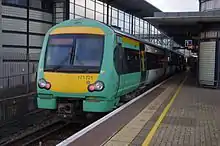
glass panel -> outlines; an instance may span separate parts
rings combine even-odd
[[[123,12],[119,12],[119,18],[120,20],[124,20],[124,13]]]
[[[140,19],[140,27],[143,27],[143,21],[144,20]]]
[[[107,23],[107,15],[104,15],[104,23]]]
[[[70,69],[83,68],[100,67],[102,58],[104,43],[104,37],[96,35],[52,35],[54,36],[50,36],[47,48],[46,59],[45,64],[45,68],[52,68],[52,70],[55,70],[63,68]]]
[[[128,29],[129,29],[129,23],[126,22],[125,24],[125,28]]]
[[[94,10],[94,3],[95,5],[94,1],[90,0],[86,0],[86,7],[90,9]]]
[[[107,6],[104,6],[104,14],[108,15],[107,14]],[[110,10],[110,6],[109,9],[109,15],[111,11]]]
[[[135,17],[135,25],[139,26],[139,18]]]
[[[117,18],[117,14],[118,14],[116,10],[117,9],[112,9],[112,17]]]
[[[118,26],[117,25],[117,19],[113,18],[112,19],[112,25]]]
[[[129,29],[125,29],[125,32],[130,33]]]
[[[105,13],[103,11],[103,5],[97,3],[96,6],[96,11],[101,13]]]
[[[27,4],[27,0],[17,0],[17,4],[22,6],[26,6]]]
[[[2,0],[3,3],[14,4],[22,6],[26,6],[27,2],[27,0]]]
[[[75,0],[75,4],[77,4],[81,6],[85,7],[85,0]]]
[[[123,31],[124,25],[124,21],[119,20],[119,27],[123,28],[122,29]]]
[[[86,66],[99,67],[101,64],[102,57],[103,43],[103,39],[102,37],[94,36],[81,36],[76,38],[76,48],[75,53],[74,66]]]
[[[70,3],[70,13],[74,13],[74,4],[72,3]]]
[[[85,8],[77,5],[75,5],[75,14],[79,15],[84,17],[85,15]]]
[[[70,19],[74,19],[74,14],[70,14]]]
[[[96,20],[103,22],[103,14],[101,14],[97,12],[96,13]]]
[[[129,19],[130,15],[126,13],[125,14],[125,21],[128,22],[129,22]]]
[[[86,17],[89,18],[94,19],[94,11],[90,10],[91,9],[86,9]]]
[[[30,7],[35,8],[37,8],[41,9],[42,8],[41,3],[41,1],[39,0],[31,0],[29,1]]]

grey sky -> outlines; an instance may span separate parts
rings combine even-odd
[[[161,10],[165,12],[176,12],[193,11],[198,11],[199,9],[199,3],[198,1],[200,0],[145,0],[149,2]]]

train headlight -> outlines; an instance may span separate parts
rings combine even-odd
[[[48,90],[51,88],[51,84],[44,79],[43,78],[39,80],[38,83],[39,88],[43,89],[44,88]]]
[[[104,88],[104,83],[100,81],[97,81],[95,84],[95,90],[102,91]]]
[[[44,79],[40,79],[38,82],[38,86],[41,88],[45,88],[47,84],[47,83]]]
[[[49,90],[51,87],[51,85],[48,81],[45,87],[45,89]]]
[[[95,91],[95,86],[92,84],[88,86],[88,90],[91,92]]]
[[[88,87],[88,91],[92,92],[95,91],[102,91],[104,88],[104,83],[102,81],[98,81],[93,84],[90,84]]]

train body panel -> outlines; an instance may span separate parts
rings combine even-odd
[[[149,84],[155,81],[164,75],[165,69],[161,68],[163,69],[154,69],[149,71],[147,83]]]
[[[79,110],[85,112],[107,112],[116,108],[122,96],[129,94],[138,89],[154,82],[158,79],[174,72],[166,54],[169,50],[138,39],[115,29],[97,21],[89,19],[76,19],[74,20],[68,20],[54,26],[48,31],[44,39],[38,67],[37,85],[37,104],[39,108],[48,109],[54,109],[62,113],[71,113]]]
[[[168,66],[166,69],[166,74],[165,72],[166,76],[170,76],[171,74],[171,69],[170,68],[172,67]]]

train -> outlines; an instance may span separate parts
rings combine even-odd
[[[41,109],[47,109],[55,111],[60,115],[70,116],[75,115],[78,113],[104,113],[112,111],[118,107],[122,99],[135,92],[144,89],[151,84],[155,83],[159,79],[167,77],[184,70],[183,66],[185,58],[183,54],[154,44],[138,38],[130,34],[124,32],[117,28],[92,19],[81,18],[64,21],[51,27],[45,35],[38,65],[37,78],[37,107]]]

